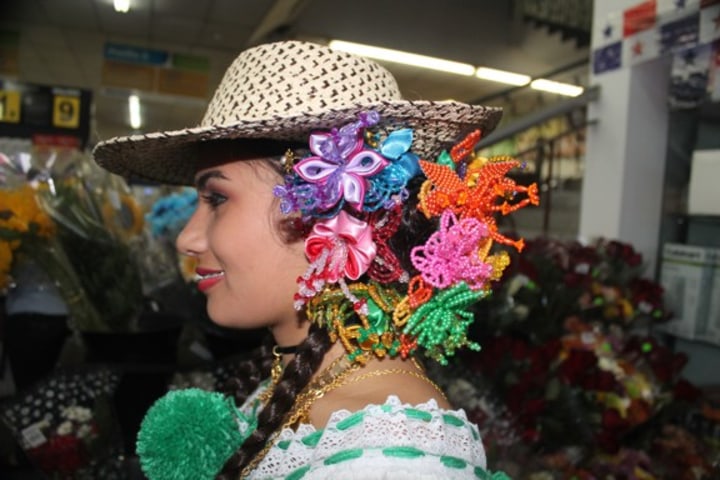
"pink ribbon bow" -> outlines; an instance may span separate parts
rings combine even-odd
[[[335,282],[345,276],[355,281],[366,272],[376,256],[376,246],[372,239],[372,230],[368,223],[354,217],[341,210],[338,215],[330,219],[317,222],[313,227],[312,232],[305,241],[305,254],[311,262],[321,257],[324,251],[330,252],[325,269],[326,281]]]

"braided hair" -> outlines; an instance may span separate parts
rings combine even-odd
[[[286,366],[270,400],[260,413],[258,419],[258,427],[245,441],[226,463],[218,476],[218,480],[235,480],[241,471],[255,456],[263,448],[270,437],[280,426],[287,413],[293,405],[295,398],[308,383],[315,372],[316,372],[331,344],[327,330],[312,323],[307,337],[299,346],[294,358]]]
[[[270,334],[263,341],[260,347],[254,350],[247,359],[237,362],[233,369],[231,377],[222,385],[221,390],[225,395],[233,398],[236,405],[242,405],[253,391],[258,387],[262,380],[266,379],[270,374],[273,360],[272,347],[274,342]]]

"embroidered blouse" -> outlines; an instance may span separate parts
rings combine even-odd
[[[434,399],[419,405],[402,404],[397,396],[391,395],[383,405],[369,405],[354,413],[344,410],[333,412],[325,428],[319,430],[308,424],[300,424],[296,431],[285,429],[278,435],[272,448],[247,478],[254,479],[314,480],[319,479],[391,479],[395,480],[448,479],[470,479],[509,480],[503,472],[491,473],[486,470],[485,452],[477,427],[467,420],[464,410],[446,410],[439,408]],[[258,406],[257,394],[265,388],[261,386],[240,409],[251,416]]]

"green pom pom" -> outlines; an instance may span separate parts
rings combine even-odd
[[[139,432],[136,446],[142,468],[150,480],[213,480],[228,458],[233,454],[256,427],[257,423],[255,418],[250,420],[236,408],[233,401],[219,393],[209,392],[195,388],[171,391],[155,403],[148,411],[143,421]]]

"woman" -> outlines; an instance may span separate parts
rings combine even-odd
[[[497,124],[500,110],[455,102],[403,101],[393,77],[376,63],[309,43],[289,41],[257,46],[242,53],[228,69],[199,128],[114,139],[99,144],[94,153],[100,165],[122,175],[198,187],[200,205],[177,240],[178,250],[197,259],[198,288],[207,296],[207,310],[214,323],[235,328],[268,327],[275,342],[271,372],[266,360],[263,383],[236,380],[233,407],[215,393],[173,392],[150,409],[137,443],[143,467],[149,478],[501,478],[487,472],[483,447],[476,427],[467,422],[464,412],[452,410],[441,390],[428,379],[416,358],[422,353],[442,363],[460,347],[479,348],[465,336],[473,316],[467,308],[485,296],[508,262],[507,254],[490,252],[494,242],[522,245],[498,234],[492,217],[537,200],[537,190],[517,186],[503,175],[517,164],[506,159],[490,162],[471,156],[473,144]],[[216,415],[227,429],[221,435],[199,430]],[[513,205],[503,200],[525,192],[529,197]]]

